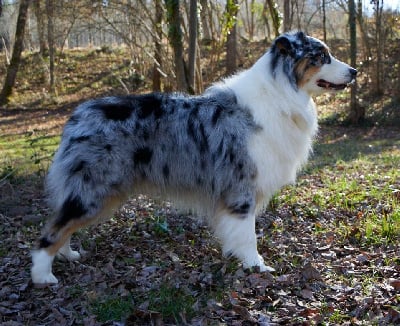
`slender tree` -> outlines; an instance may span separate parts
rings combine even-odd
[[[348,4],[349,10],[349,19],[350,41],[350,63],[352,67],[356,67],[357,49],[356,21],[356,15],[357,17],[356,11],[355,0],[349,0]],[[364,119],[365,113],[364,109],[358,105],[356,97],[357,95],[357,82],[355,81],[351,86],[351,90],[350,113],[350,121],[354,124],[358,123]]]
[[[400,101],[400,64],[397,64],[397,85],[395,93],[395,101],[396,99],[399,103]],[[397,47],[399,50],[400,46],[400,39],[397,39]]]
[[[49,53],[49,84],[50,92],[53,93],[55,92],[55,74],[54,69],[55,53],[54,30],[54,0],[46,0],[46,7],[48,27],[47,30],[48,39]]]
[[[276,2],[272,0],[266,0],[266,3],[270,12],[270,16],[271,15],[274,32],[276,38],[279,34],[279,29],[281,22],[280,16]]]
[[[39,45],[39,53],[44,57],[48,52],[48,46],[47,41],[45,35],[45,12],[42,7],[42,1],[38,0],[37,1],[33,1],[33,5],[34,13],[36,19],[38,35]]]
[[[368,36],[366,30],[366,28],[363,15],[363,5],[362,0],[357,0],[357,19],[359,30],[361,34],[361,38],[363,43],[364,53],[364,60],[369,60],[372,56],[371,48]]]
[[[163,11],[162,4],[161,0],[155,0],[155,28],[154,39],[155,49],[154,58],[155,60],[153,70],[153,91],[157,92],[161,90],[161,75],[160,70],[162,63],[162,43],[163,33],[162,29]]]
[[[7,71],[5,79],[2,90],[0,94],[0,105],[3,105],[9,102],[9,97],[12,93],[12,90],[15,84],[17,74],[20,64],[21,56],[23,48],[23,43],[25,34],[25,30],[26,22],[28,14],[28,10],[31,0],[20,0],[19,12],[18,14],[13,51],[9,66],[7,67]]]
[[[382,30],[383,6],[383,0],[377,0],[373,1],[371,0],[374,6],[375,20],[375,44],[377,56],[375,64],[375,95],[379,95],[383,94],[381,79],[382,77],[383,46],[382,45],[383,41]]]
[[[237,67],[237,15],[239,8],[239,4],[238,6],[237,0],[228,0],[226,4],[226,48],[226,73],[230,74],[234,73]]]
[[[255,0],[250,0],[250,5],[248,1],[244,1],[245,5],[246,18],[248,27],[247,29],[249,40],[252,41],[254,37],[255,25],[255,6],[256,8]]]
[[[212,24],[212,19],[210,7],[211,7],[208,0],[200,0],[201,10],[201,17],[200,15],[201,23],[203,40],[205,40],[210,41],[213,37],[212,33],[211,32],[210,24]]]
[[[185,71],[185,66],[183,52],[182,30],[181,27],[180,2],[179,0],[165,0],[166,7],[167,11],[168,31],[168,36],[169,40],[174,52],[174,60],[176,77],[177,85],[177,89],[181,91],[188,91],[188,86]]]
[[[291,28],[291,15],[290,4],[290,0],[284,0],[283,9],[284,7],[283,14],[283,31],[286,32],[290,30]]]
[[[197,0],[190,0],[189,17],[189,47],[188,64],[189,62],[188,69],[188,85],[191,93],[194,93],[196,88],[195,81],[196,63],[197,45],[198,25],[198,21]]]
[[[322,10],[322,16],[323,34],[323,39],[326,44],[327,38],[326,21],[326,1],[324,0],[322,0],[321,8]]]

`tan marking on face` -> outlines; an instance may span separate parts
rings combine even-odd
[[[308,58],[304,58],[299,61],[296,65],[294,69],[295,74],[296,76],[297,84],[299,88],[303,87],[306,83],[310,81],[312,77],[320,71],[320,67],[316,66],[309,65],[309,60]]]

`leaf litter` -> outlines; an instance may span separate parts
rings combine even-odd
[[[6,186],[11,189],[10,198],[17,198],[16,202],[2,200],[0,214],[0,325],[251,325],[371,325],[400,325],[400,251],[398,242],[367,244],[358,240],[360,231],[357,214],[350,210],[339,210],[333,206],[313,214],[300,205],[282,204],[264,212],[257,220],[256,228],[259,239],[259,249],[268,264],[277,270],[273,273],[260,273],[256,270],[243,270],[236,260],[222,258],[217,241],[206,226],[194,216],[181,213],[173,209],[169,203],[155,201],[143,196],[130,200],[107,223],[77,232],[71,245],[81,251],[83,258],[78,262],[67,262],[56,259],[53,267],[60,284],[36,288],[30,280],[30,251],[39,235],[40,225],[49,214],[44,202],[40,183],[28,184]],[[305,175],[300,178],[299,185],[305,178],[311,187],[326,187],[318,176]],[[345,223],[350,231],[344,235],[338,231],[339,223]]]

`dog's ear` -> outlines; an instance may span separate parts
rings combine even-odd
[[[275,41],[275,46],[281,55],[285,56],[290,55],[288,56],[293,56],[294,52],[295,52],[292,44],[290,40],[285,36],[279,36]]]

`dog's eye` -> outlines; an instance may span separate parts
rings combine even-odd
[[[326,57],[325,53],[321,53],[320,57],[322,61],[324,61]]]

